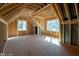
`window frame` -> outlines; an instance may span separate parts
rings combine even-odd
[[[47,20],[46,27],[48,28],[46,28],[48,32],[59,32],[60,30],[60,23],[59,19],[51,19]],[[48,27],[48,21],[50,21],[52,23],[54,23],[54,21],[58,21],[59,23],[59,27],[58,25],[59,29],[57,31],[53,30],[54,28],[51,28],[52,30],[49,30],[50,27]],[[51,27],[52,27],[52,26],[51,25]]]
[[[17,25],[18,31],[27,31],[27,24],[28,26],[27,21],[28,20],[23,19],[18,19]],[[21,20],[22,24],[22,29],[19,29],[19,25],[20,27],[19,23]],[[24,24],[25,21],[26,25],[24,25]],[[24,30],[24,26],[25,26],[25,28]]]

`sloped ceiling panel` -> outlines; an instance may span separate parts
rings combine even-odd
[[[9,23],[11,22],[20,16],[22,12],[23,8],[23,6],[19,6],[16,10],[12,11],[11,15],[10,13],[5,19],[4,17],[5,22],[6,20],[8,24]]]

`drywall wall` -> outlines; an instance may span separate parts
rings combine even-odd
[[[3,49],[5,45],[7,38],[7,25],[0,21],[0,53],[4,52],[3,51]]]

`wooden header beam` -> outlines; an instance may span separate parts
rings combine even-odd
[[[4,21],[0,16],[0,21],[7,25],[8,25],[6,21]]]
[[[36,14],[40,12],[51,5],[53,4],[48,4],[48,5],[42,8],[36,12],[32,14],[32,15]]]
[[[35,19],[30,15],[29,15],[31,19],[35,22],[36,26],[37,24],[38,26],[39,27],[44,31],[43,27],[35,20],[37,19]]]

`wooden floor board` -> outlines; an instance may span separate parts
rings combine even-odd
[[[78,56],[79,54],[79,49],[74,48],[67,46],[59,44],[60,43],[56,41],[59,39],[52,37],[41,35],[28,35],[26,36],[20,36],[14,37],[12,40],[12,38],[7,41],[6,47],[4,53],[6,54],[10,54],[14,56],[76,56],[74,55]]]

